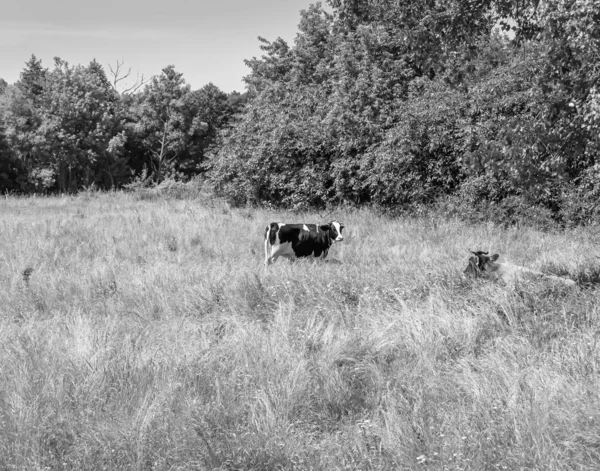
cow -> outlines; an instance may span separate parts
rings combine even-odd
[[[512,284],[518,279],[524,277],[534,278],[548,280],[563,283],[568,286],[575,286],[576,282],[570,279],[546,274],[524,267],[522,267],[507,263],[497,263],[499,256],[498,254],[488,256],[489,252],[477,251],[475,252],[471,251],[472,255],[469,259],[468,265],[464,272],[465,274],[469,275],[489,277],[494,280],[500,281],[506,284]]]
[[[342,232],[345,226],[337,220],[326,224],[293,224],[273,222],[265,228],[265,267],[275,262],[278,257],[282,256],[290,258],[312,257],[325,259],[332,244],[343,241]]]

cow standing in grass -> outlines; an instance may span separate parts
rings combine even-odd
[[[344,225],[338,221],[333,221],[329,223],[320,225],[314,224],[291,224],[275,222],[266,227],[265,234],[265,267],[276,261],[278,257],[282,256],[290,258],[294,258],[311,257],[325,259],[332,244],[343,240],[342,232]]]
[[[550,281],[563,283],[569,286],[574,286],[577,284],[573,280],[552,275],[548,275],[528,268],[522,267],[507,263],[496,263],[500,255],[496,254],[488,256],[488,252],[478,251],[470,253],[474,254],[469,259],[468,265],[464,272],[470,275],[483,276],[500,281],[506,284],[511,284],[523,277],[541,279]]]

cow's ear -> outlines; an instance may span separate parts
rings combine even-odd
[[[319,228],[321,231],[326,232],[330,230],[331,229],[331,225],[329,224],[323,224],[325,225],[320,225]]]
[[[491,256],[490,255],[490,260],[494,261],[494,262],[498,260],[499,256],[499,254],[495,254]]]

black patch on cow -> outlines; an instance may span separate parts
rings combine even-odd
[[[496,262],[498,259],[500,255],[496,254],[490,256],[486,255],[490,252],[478,251],[470,251],[477,257],[478,261],[477,267],[481,271],[495,271],[495,267],[490,270],[486,270],[486,265],[488,261]]]
[[[477,267],[480,271],[484,271],[485,265],[485,263],[491,258],[487,256],[489,252],[479,251],[470,251],[477,257],[478,261]]]
[[[271,226],[266,228],[270,231],[268,232],[269,238],[269,243],[274,246],[276,239],[277,231],[279,228],[278,223],[273,222],[269,225]]]

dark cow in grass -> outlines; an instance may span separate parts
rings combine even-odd
[[[265,232],[265,267],[276,261],[277,258],[281,256],[291,258],[311,257],[325,259],[332,244],[343,240],[342,232],[345,226],[337,220],[326,224],[291,224],[278,222],[274,222],[267,226]]]

